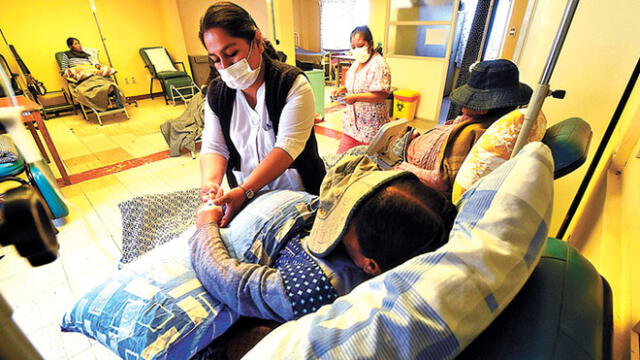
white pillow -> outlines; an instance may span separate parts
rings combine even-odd
[[[312,358],[399,358],[403,359],[424,358],[454,358],[482,332],[501,312],[521,289],[538,263],[547,237],[553,197],[553,163],[550,149],[538,141],[525,146],[519,154],[476,182],[461,198],[459,212],[447,244],[435,251],[418,256],[399,266],[358,286],[348,295],[338,298],[334,304],[324,306],[317,312],[280,326],[266,337],[246,355],[245,359]]]
[[[156,73],[164,72],[177,71],[167,53],[164,48],[154,48],[152,49],[148,49],[144,50],[148,57],[151,63],[154,65]]]

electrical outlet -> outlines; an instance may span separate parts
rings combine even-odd
[[[131,82],[132,84],[136,84],[136,82],[135,77],[131,77]]]
[[[129,83],[128,79],[126,76],[124,79],[126,85],[130,84]]]

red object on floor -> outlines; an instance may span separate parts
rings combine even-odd
[[[364,143],[357,140],[343,133],[340,142],[337,152],[337,154],[341,154],[353,147],[363,145],[367,145],[367,143]]]
[[[169,150],[159,152],[145,156],[124,161],[79,173],[70,175],[70,184],[66,184],[60,179],[56,179],[60,187],[67,185],[75,184],[113,174],[150,163],[168,158],[169,156]]]
[[[340,140],[342,136],[342,132],[325,127],[324,126],[316,125],[314,128],[316,134],[318,134],[332,138],[338,140]]]

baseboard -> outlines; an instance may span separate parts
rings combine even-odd
[[[141,94],[143,95],[129,96],[126,98],[133,100],[138,100],[149,99],[151,98],[151,94]],[[164,96],[162,92],[155,92],[157,93],[153,93],[153,97],[162,97]]]

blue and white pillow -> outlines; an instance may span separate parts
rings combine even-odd
[[[208,293],[197,278],[191,263],[188,241],[196,229],[192,227],[177,238],[151,251],[125,267],[105,282],[87,293],[78,300],[72,310],[65,314],[60,328],[65,332],[78,332],[98,341],[124,359],[188,359],[225,331],[237,320],[238,316]],[[222,236],[230,251],[245,262],[270,263],[271,259],[280,249],[285,240],[307,225],[317,208],[316,197],[302,192],[284,191],[274,191],[258,197],[237,215],[229,228],[224,230]]]
[[[535,142],[524,147],[517,157],[506,162],[474,185],[464,194],[459,204],[459,211],[448,243],[436,251],[418,256],[399,266],[358,286],[349,294],[339,298],[333,304],[324,306],[317,312],[280,326],[265,338],[245,356],[249,359],[309,358],[328,358],[343,359],[354,358],[451,359],[456,356],[493,321],[510,302],[526,282],[540,258],[547,235],[552,208],[553,190],[553,162],[550,151],[543,143]]]

